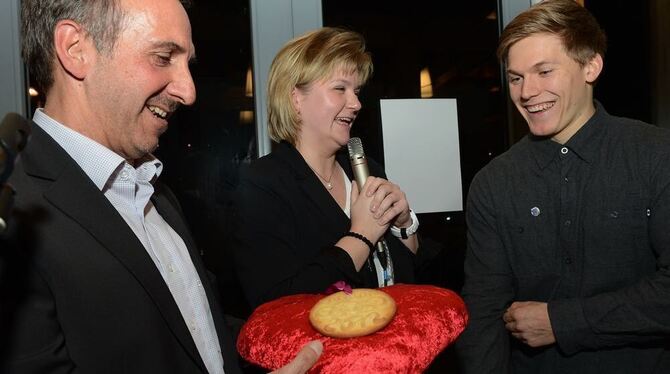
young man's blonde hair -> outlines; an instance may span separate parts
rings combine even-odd
[[[294,88],[301,89],[306,89],[313,83],[327,78],[340,70],[345,73],[357,73],[362,85],[366,82],[372,73],[373,68],[370,55],[365,49],[365,42],[362,36],[355,32],[337,28],[325,27],[307,33],[290,41],[278,52],[273,61],[270,69],[268,81],[268,110],[269,132],[272,139],[277,142],[284,140],[296,146],[300,125],[300,121],[292,102],[292,92]]]
[[[527,37],[537,34],[545,33],[557,35],[561,38],[567,54],[582,66],[591,60],[596,54],[600,54],[603,59],[606,49],[606,35],[590,12],[573,0],[544,0],[518,15],[506,26],[500,38],[497,55],[501,62],[506,63],[510,47],[517,42]]]

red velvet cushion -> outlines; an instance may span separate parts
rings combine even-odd
[[[322,340],[324,347],[323,354],[310,372],[327,373],[418,373],[424,371],[438,354],[458,337],[465,327],[468,318],[464,302],[457,294],[449,290],[433,286],[400,284],[380,289],[393,297],[397,305],[397,312],[391,323],[383,329],[371,335],[356,338],[340,339],[323,336],[311,327],[309,320],[309,312],[313,305],[326,295],[297,295],[284,297],[262,305],[256,309],[242,329],[237,344],[238,351],[248,361],[267,369],[274,370],[288,363],[306,343],[312,340]]]

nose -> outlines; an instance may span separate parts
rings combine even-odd
[[[520,93],[522,100],[528,100],[535,96],[539,93],[538,85],[536,79],[530,76],[525,78],[524,78],[521,84],[521,88]]]
[[[357,95],[358,94],[356,94],[352,92],[349,96],[348,103],[348,107],[354,110],[356,114],[359,110],[360,110],[362,106]]]
[[[168,94],[176,98],[178,102],[184,105],[191,105],[195,102],[196,96],[196,92],[194,82],[187,64],[186,66],[180,68],[177,72],[168,86],[167,89]]]

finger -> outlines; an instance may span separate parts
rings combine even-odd
[[[402,210],[395,218],[393,225],[397,227],[406,227],[412,224],[412,219],[410,213],[409,205],[407,204]]]
[[[384,226],[389,224],[398,217],[398,216],[402,211],[401,209],[395,206],[393,206],[386,210],[385,212],[382,216],[378,218],[378,224]]]
[[[300,374],[304,373],[314,365],[323,352],[323,346],[321,342],[317,340],[307,343],[290,363],[272,373],[279,374]]]
[[[394,195],[394,192],[391,186],[386,185],[382,185],[375,194],[373,198],[373,207],[375,212],[380,216],[397,200],[397,195]]]
[[[504,313],[503,317],[503,321],[506,323],[512,322],[513,320],[513,319],[510,312],[508,311]]]
[[[378,219],[387,211],[390,206],[388,202],[386,204],[385,202],[388,196],[386,192],[382,190],[378,190],[373,197],[370,207],[370,211],[373,213],[375,218]]]
[[[364,186],[364,190],[367,196],[370,197],[374,195],[382,184],[387,181],[385,179],[371,176],[369,176],[366,181],[365,185]]]
[[[375,208],[371,211],[378,213],[374,216],[379,219],[386,211],[392,207],[402,203],[404,199],[404,193],[395,185],[391,183],[386,183],[380,187],[375,194],[373,199],[373,203],[372,207]],[[402,208],[402,205],[399,207]]]
[[[409,221],[409,206],[407,201],[404,197],[404,193],[398,193],[394,192],[394,193],[387,195],[380,205],[377,213],[376,218],[381,218],[382,215],[386,215],[389,222],[393,219],[393,220],[402,218],[403,222]],[[401,215],[405,215],[405,217],[400,217]]]
[[[505,328],[509,331],[513,333],[519,333],[521,332],[517,329],[517,325],[516,322],[510,322],[505,324]]]
[[[527,344],[527,340],[524,338],[523,334],[519,333],[512,333],[511,335],[515,338],[522,342]]]

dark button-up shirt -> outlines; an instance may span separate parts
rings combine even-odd
[[[470,324],[458,344],[464,368],[473,373],[639,373],[670,372],[670,355],[666,349],[670,328],[670,159],[670,132],[637,121],[611,116],[596,102],[596,113],[564,146],[546,138],[528,136],[481,170],[472,182],[467,205],[468,243],[463,294],[470,313]],[[515,340],[505,328],[501,315],[513,301],[547,301],[550,320],[557,342],[549,347],[531,348]]]

